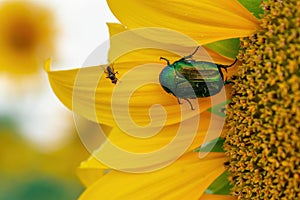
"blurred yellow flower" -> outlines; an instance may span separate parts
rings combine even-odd
[[[52,13],[46,8],[37,4],[24,1],[4,1],[0,3],[0,72],[2,71],[21,75],[33,73],[39,71],[44,60],[54,53],[54,33],[55,35]]]
[[[123,24],[108,24],[111,37],[111,46],[108,59],[118,73],[116,75],[121,82],[113,85],[104,72],[109,64],[70,70],[56,71],[51,71],[49,60],[45,66],[53,91],[64,104],[78,114],[100,124],[113,127],[103,134],[106,139],[100,148],[93,152],[93,156],[81,165],[78,173],[83,183],[88,187],[80,199],[84,200],[103,199],[175,199],[202,200],[235,199],[227,195],[205,194],[205,190],[209,187],[212,182],[224,172],[225,153],[211,153],[201,160],[198,153],[191,151],[203,144],[207,137],[216,138],[219,127],[214,127],[212,132],[209,125],[224,120],[207,110],[214,106],[210,97],[198,99],[191,103],[197,104],[195,112],[186,104],[180,107],[175,97],[166,93],[158,83],[159,74],[165,65],[158,59],[163,56],[173,62],[191,53],[195,46],[202,45],[225,39],[247,36],[259,29],[258,21],[251,13],[235,0],[229,0],[221,3],[216,0],[208,1],[173,1],[109,0],[108,3],[112,11]],[[215,63],[224,64],[230,64],[234,60],[205,47],[198,54],[208,54]],[[177,31],[181,34],[171,36],[167,34],[161,37],[151,36],[157,31],[152,28],[149,35],[149,27],[167,28]],[[169,144],[174,142],[168,154],[160,154],[160,157],[151,158],[150,153],[160,150]],[[118,154],[120,149],[124,151],[144,155],[140,160],[135,157],[128,157]],[[225,103],[230,91],[227,87],[226,94],[219,94],[213,97],[217,99],[217,103]],[[161,169],[150,173],[130,174],[136,170],[143,169],[142,172],[151,171],[153,166]],[[157,43],[165,47],[172,46],[175,54],[163,48],[153,48]],[[184,148],[177,161],[172,153]],[[189,43],[181,38],[182,34],[190,37],[194,42]],[[228,70],[230,75],[236,72],[234,68]],[[163,168],[173,158],[174,163]],[[159,103],[163,109],[152,106]],[[181,127],[184,135],[178,136]],[[137,66],[143,66],[143,70],[138,71]],[[149,44],[146,48],[139,44]],[[157,135],[150,135],[154,131]],[[134,28],[147,28],[142,30]],[[201,60],[208,59],[203,56]],[[198,116],[201,120],[197,121]]]
[[[76,168],[82,159],[88,155],[82,144],[78,138],[74,138],[70,143],[54,152],[48,153],[42,153],[35,148],[24,138],[23,138],[18,130],[18,124],[12,124],[8,127],[4,127],[9,123],[6,121],[2,122],[3,118],[0,118],[0,178],[1,176],[0,185],[0,199],[28,199],[30,195],[30,200],[47,199],[56,199],[58,200],[73,199],[81,192],[82,188],[80,182],[76,179],[75,172]],[[47,195],[47,197],[42,198],[43,195]]]

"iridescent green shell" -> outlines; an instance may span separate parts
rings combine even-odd
[[[174,95],[179,98],[195,98],[208,97],[217,94],[223,88],[224,84],[223,75],[221,70],[219,66],[213,63],[200,61],[188,60],[179,60],[170,65],[166,66],[162,71],[159,78],[160,83],[165,91]]]

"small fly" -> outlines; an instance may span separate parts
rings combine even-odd
[[[116,77],[116,74],[118,74],[118,71],[115,72],[113,66],[109,67],[111,66],[107,66],[105,73],[108,75],[106,78],[109,78],[113,84],[116,84],[118,80]]]

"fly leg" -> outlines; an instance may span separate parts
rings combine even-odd
[[[110,78],[109,75],[109,73],[105,71],[104,71],[107,76],[106,77],[106,78]]]
[[[110,74],[104,69],[106,68],[102,67],[104,71],[105,74],[107,75],[106,78],[110,78],[107,76]]]

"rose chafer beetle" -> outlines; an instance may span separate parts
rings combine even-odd
[[[167,93],[174,95],[177,99],[179,104],[181,104],[180,97],[188,102],[192,110],[194,110],[193,106],[189,99],[201,98],[206,97],[212,96],[220,92],[223,87],[226,83],[230,83],[230,81],[225,81],[223,73],[221,69],[225,69],[227,73],[227,68],[231,67],[236,63],[237,59],[230,65],[223,65],[212,63],[213,62],[197,61],[192,59],[193,55],[199,50],[199,45],[195,51],[191,54],[180,59],[171,64],[169,60],[163,57],[159,59],[167,61],[167,66],[162,70],[159,76],[159,80],[162,87]]]

